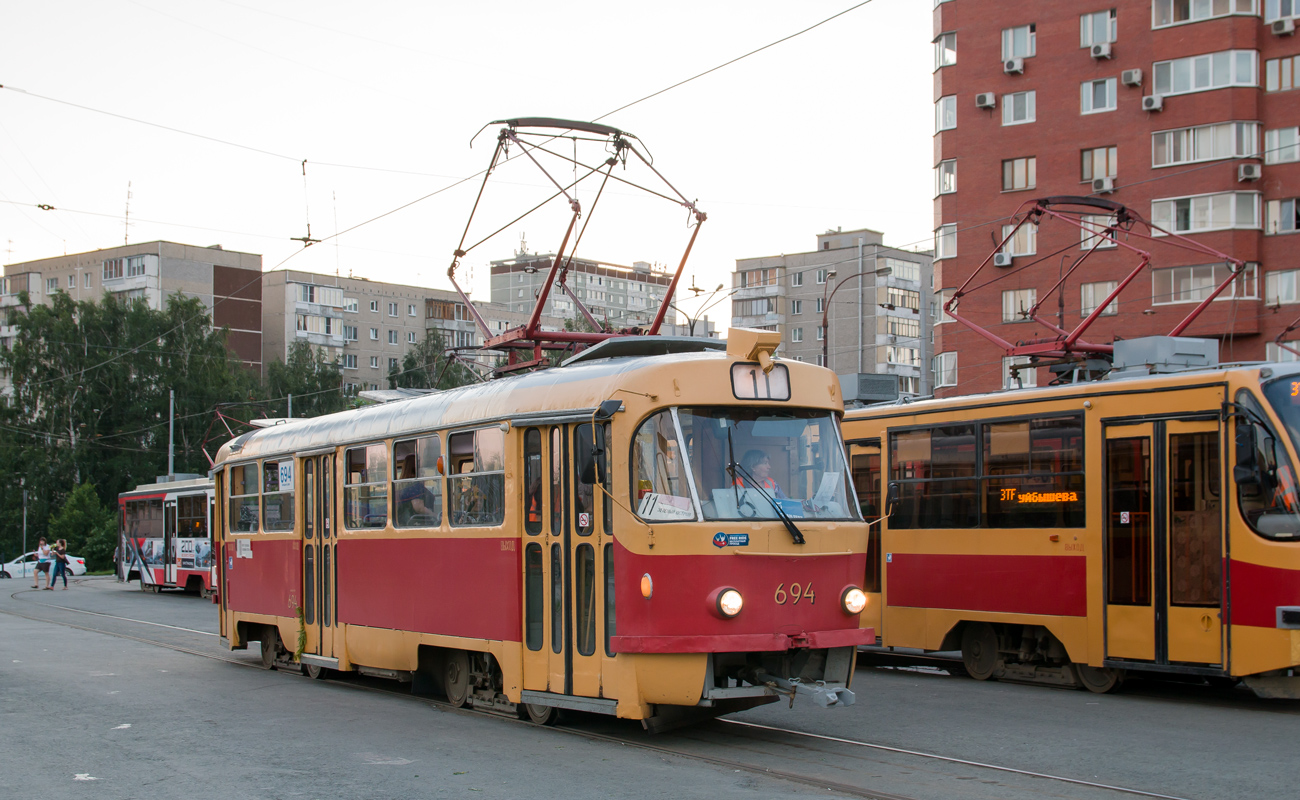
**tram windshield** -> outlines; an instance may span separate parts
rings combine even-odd
[[[647,520],[780,520],[783,515],[791,519],[861,519],[856,502],[846,491],[848,474],[835,416],[824,411],[755,409],[728,407],[694,407],[663,411],[642,423],[633,442],[633,464],[639,516]]]
[[[1240,417],[1238,426],[1250,425],[1254,430],[1253,441],[1256,452],[1244,472],[1255,470],[1255,476],[1237,475],[1238,495],[1242,511],[1253,529],[1265,537],[1282,539],[1300,538],[1300,485],[1283,442],[1274,442],[1272,431],[1260,424]],[[1293,445],[1300,451],[1300,379],[1291,377],[1272,381],[1263,387],[1265,396],[1276,413]],[[1239,402],[1248,409],[1254,405],[1243,391],[1239,396]],[[1243,470],[1243,454],[1238,452],[1238,471]],[[1244,442],[1239,436],[1238,447]]]

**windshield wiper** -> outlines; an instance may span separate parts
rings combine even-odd
[[[727,469],[732,477],[733,488],[737,497],[737,507],[739,511],[739,488],[736,483],[737,473],[745,482],[745,487],[755,489],[766,499],[783,523],[795,543],[801,545],[806,543],[804,536],[797,526],[776,500],[764,488],[760,486],[750,473],[734,460],[734,451],[731,431],[728,427],[728,461]]]

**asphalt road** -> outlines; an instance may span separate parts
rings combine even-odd
[[[883,798],[1117,798],[1137,795],[926,757],[922,753],[1182,798],[1253,798],[1295,796],[1293,748],[1300,725],[1300,703],[1257,700],[1245,691],[1131,682],[1128,693],[1109,695],[954,678],[932,670],[860,669],[854,681],[859,703],[838,711],[780,703],[734,716],[732,720],[832,737],[812,739],[724,720],[657,736],[644,735],[636,724],[596,717],[572,718],[563,730],[546,729],[470,711],[455,711],[405,694],[397,684],[367,680],[324,682],[254,668],[256,652],[227,652],[217,643],[215,609],[209,601],[182,594],[147,595],[110,578],[78,580],[69,591],[33,592],[17,581],[0,582],[0,781],[21,797],[167,798],[181,796],[302,798],[448,796],[518,798],[877,796]]]

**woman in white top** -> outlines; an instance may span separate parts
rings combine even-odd
[[[40,537],[37,552],[37,559],[36,570],[33,575],[33,588],[39,588],[39,579],[40,575],[44,574],[46,578],[47,588],[53,585],[50,577],[51,555],[51,551],[44,537]]]

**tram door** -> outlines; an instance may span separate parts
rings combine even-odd
[[[882,624],[881,538],[884,522],[879,518],[883,513],[881,444],[879,438],[855,443],[850,446],[851,472],[856,494],[863,517],[870,525],[868,537],[867,563],[863,586],[864,591],[868,593],[869,601],[860,621],[863,627],[873,627],[880,633]]]
[[[1223,487],[1222,434],[1217,420],[1172,420],[1136,425],[1107,426],[1105,446],[1105,492],[1106,524],[1104,535],[1106,610],[1106,659],[1152,662],[1159,665],[1216,666],[1223,664],[1222,627]]]
[[[334,567],[335,539],[332,469],[333,455],[324,455],[302,459],[304,509],[303,544],[303,620],[308,635],[304,652],[328,657],[332,656],[333,644],[335,571]]]
[[[174,586],[177,581],[177,565],[179,560],[177,542],[177,500],[173,498],[165,501],[164,506],[164,569],[163,586]]]

